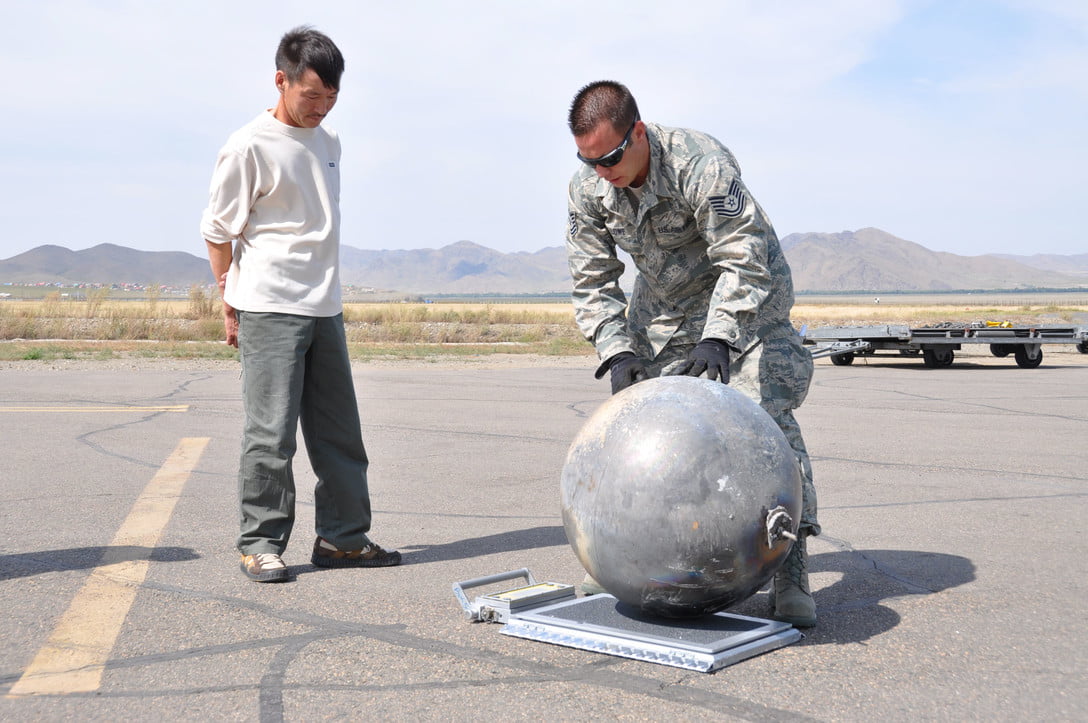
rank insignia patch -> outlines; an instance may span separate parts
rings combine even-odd
[[[576,217],[574,213],[569,213],[570,229],[570,235],[573,237],[577,232],[577,224]]]
[[[734,179],[729,189],[728,195],[722,196],[715,196],[709,197],[708,201],[713,210],[720,216],[728,218],[733,218],[737,217],[743,213],[746,203],[746,197],[742,188],[738,180]]]

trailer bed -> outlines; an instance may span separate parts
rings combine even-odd
[[[965,344],[987,344],[993,356],[1002,357],[1012,356],[1020,368],[1035,368],[1041,364],[1044,344],[1075,344],[1080,353],[1088,353],[1088,327],[1065,325],[1033,325],[1015,326],[1007,322],[973,322],[968,324],[948,323],[915,328],[904,325],[886,325],[859,327],[825,327],[801,330],[805,343],[810,346],[814,358],[829,357],[836,366],[849,366],[857,356],[871,356],[885,351],[904,356],[920,356],[927,367],[935,368],[951,366],[956,352]]]

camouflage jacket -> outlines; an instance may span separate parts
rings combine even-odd
[[[742,183],[740,168],[731,152],[713,137],[699,132],[646,123],[651,155],[649,173],[636,209],[627,190],[614,188],[585,165],[573,176],[569,186],[568,262],[573,279],[573,299],[578,327],[604,360],[626,350],[653,358],[672,340],[722,339],[742,354],[764,338],[794,333],[788,319],[794,300],[791,273],[770,221]],[[625,267],[617,254],[617,247],[630,255],[638,271],[629,304],[618,283]]]

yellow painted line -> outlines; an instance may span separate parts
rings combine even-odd
[[[149,558],[171,516],[183,488],[210,438],[183,438],[140,495],[100,562],[76,595],[47,642],[8,693],[7,697],[47,694],[63,694],[94,691],[99,688],[104,668],[130,608],[145,578],[150,563]],[[132,546],[146,548],[141,559],[130,559]]]
[[[0,413],[7,412],[29,413],[42,412],[76,413],[139,412],[188,412],[189,405],[181,405],[128,406],[15,406],[8,407],[0,406]]]

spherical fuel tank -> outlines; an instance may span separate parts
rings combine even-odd
[[[798,460],[781,430],[765,410],[739,392],[719,382],[684,376],[668,376],[640,382],[607,399],[589,418],[571,444],[562,473],[561,488],[562,514],[567,537],[582,565],[611,595],[645,612],[668,617],[690,617],[715,612],[748,598],[763,586],[783,562],[797,532],[801,510],[801,478]]]

